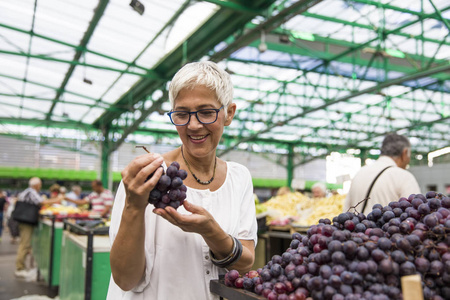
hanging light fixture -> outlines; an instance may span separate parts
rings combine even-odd
[[[136,0],[131,0],[130,6],[137,12],[141,15],[143,15],[144,11],[145,11],[145,7],[144,6],[140,1]]]

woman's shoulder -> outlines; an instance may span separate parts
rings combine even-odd
[[[243,165],[239,163],[230,161],[226,161],[227,166],[229,174],[233,175],[231,176],[251,177],[250,170],[249,172],[248,168]]]

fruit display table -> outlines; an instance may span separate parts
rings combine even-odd
[[[210,283],[210,292],[219,296],[221,300],[225,298],[226,299],[240,300],[261,299],[261,300],[265,299],[267,299],[263,297],[251,292],[241,289],[239,289],[228,287],[224,284],[224,280],[222,279],[218,279],[220,280],[211,280]]]
[[[110,250],[110,244],[108,235],[95,235],[94,230],[87,230],[77,224],[73,224],[66,221],[64,223],[68,230],[64,231],[62,239],[61,262],[59,297],[62,300],[66,299],[75,300],[105,299],[107,294],[111,272],[109,260]],[[73,232],[70,231],[76,231],[77,234]]]
[[[59,286],[59,276],[61,252],[61,244],[63,228],[63,223],[56,221],[54,217],[42,217],[39,222],[37,227],[34,231],[32,242],[33,255],[38,267],[38,278],[43,278],[50,288],[53,288]]]

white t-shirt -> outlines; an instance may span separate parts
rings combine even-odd
[[[209,257],[209,248],[205,242],[199,234],[186,232],[153,213],[153,205],[148,205],[145,214],[146,221],[145,228],[145,248],[146,262],[145,275],[139,284],[132,291],[124,292],[116,285],[111,277],[107,299],[131,299],[135,300],[152,299],[175,299],[180,300],[219,299],[219,297],[210,293],[209,283],[213,279],[218,279],[219,275],[227,271],[213,265]],[[251,176],[247,168],[234,162],[227,162],[227,174],[224,184],[217,190],[213,192],[208,190],[187,189],[187,201],[206,209],[215,219],[224,231],[242,240],[254,240],[256,246],[257,238],[257,226]],[[112,245],[118,232],[125,200],[125,190],[122,182],[117,192],[114,203],[110,227],[110,237]],[[178,210],[181,214],[189,214],[182,205]]]
[[[420,193],[420,188],[414,176],[408,171],[396,166],[395,160],[387,156],[380,156],[378,160],[372,164],[362,167],[355,176],[351,183],[350,191],[347,195],[344,206],[344,211],[348,210],[350,206],[354,206],[365,198],[370,185],[376,176],[386,167],[391,166],[381,174],[375,183],[372,189],[365,209],[364,214],[371,212],[374,204],[380,204],[386,207],[390,202],[397,201],[402,197],[409,197],[410,194],[416,194]],[[362,211],[363,202],[357,208],[358,213]]]

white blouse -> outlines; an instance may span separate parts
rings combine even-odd
[[[175,299],[179,300],[188,299],[219,299],[219,297],[210,293],[209,282],[213,279],[218,279],[219,274],[223,274],[226,270],[213,265],[209,256],[209,248],[203,239],[199,234],[186,232],[153,213],[153,205],[149,204],[146,209],[145,216],[146,220],[145,229],[145,247],[146,263],[145,274],[138,285],[132,291],[124,292],[118,287],[111,276],[107,299],[149,299],[168,300]],[[257,226],[251,176],[247,168],[237,163],[227,161],[227,174],[224,184],[216,191],[192,189],[188,187],[186,199],[190,202],[206,209],[215,219],[225,232],[243,240],[254,240],[256,246],[257,238]],[[122,182],[117,192],[113,208],[110,229],[110,239],[112,244],[118,232],[125,201],[125,190]],[[189,214],[182,205],[177,211],[183,214]]]

